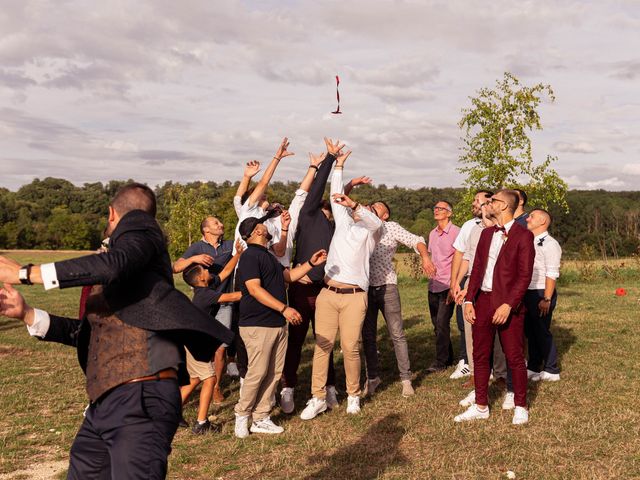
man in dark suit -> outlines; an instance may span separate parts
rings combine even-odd
[[[31,335],[76,347],[80,364],[86,375],[86,388],[91,403],[71,449],[68,479],[113,479],[164,478],[173,437],[177,428],[181,409],[179,382],[188,382],[184,361],[184,345],[199,360],[209,360],[221,342],[229,343],[234,339],[231,332],[192,304],[187,297],[174,288],[171,264],[163,234],[155,219],[156,201],[154,193],[144,184],[128,184],[119,191],[110,204],[107,231],[110,241],[109,252],[39,266],[27,265],[22,267],[10,259],[0,257],[0,280],[6,284],[0,292],[0,315],[24,320]],[[44,284],[46,289],[95,285],[87,301],[85,315],[79,320],[55,316],[29,306],[11,284]]]
[[[512,373],[515,401],[513,424],[522,424],[528,422],[528,412],[526,402],[527,374],[524,357],[524,314],[523,299],[531,280],[535,255],[532,233],[515,222],[514,216],[519,200],[517,192],[510,190],[501,190],[492,196],[488,212],[497,226],[483,230],[478,244],[464,305],[464,319],[473,325],[473,346],[474,376],[476,403],[465,412],[455,417],[456,422],[489,418],[487,392],[490,373],[490,360],[494,338],[497,329],[503,350]]]

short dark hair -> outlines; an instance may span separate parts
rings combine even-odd
[[[381,200],[377,200],[373,202],[372,205],[376,203],[380,203],[380,204],[384,205],[384,207],[388,210],[388,214],[390,218],[391,216],[391,209],[387,203],[385,201]]]
[[[219,220],[219,218],[213,215],[209,215],[202,220],[200,226],[200,231],[203,236],[204,234],[204,229],[208,226],[209,222],[209,219],[215,219]]]
[[[255,187],[250,187],[241,197],[241,204],[244,205],[255,189]]]
[[[474,196],[480,194],[480,193],[484,194],[486,198],[491,198],[489,197],[493,196],[493,192],[488,190],[482,189],[480,189],[475,192]]]
[[[511,213],[515,212],[518,206],[520,199],[517,190],[505,189],[501,189],[496,193],[502,193],[506,198],[506,203]]]
[[[542,212],[547,215],[549,219],[548,226],[550,226],[553,222],[553,218],[551,214],[546,209],[540,208],[534,208],[530,213],[534,211],[537,211]]]
[[[186,283],[192,287],[197,286],[197,280],[203,269],[202,265],[198,264],[194,264],[189,267],[185,270],[184,270],[182,275],[183,279]]]
[[[146,185],[135,182],[126,185],[120,188],[115,195],[110,204],[121,217],[133,210],[141,210],[155,217],[157,210],[156,198],[153,190]]]
[[[328,200],[324,199],[321,202],[321,209],[323,209],[331,211],[331,204]]]
[[[519,197],[519,201],[522,200],[522,205],[523,207],[526,206],[528,199],[528,197],[525,191],[521,189],[514,189],[515,193],[516,192]]]

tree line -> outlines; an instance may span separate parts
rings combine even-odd
[[[68,249],[85,250],[97,248],[103,236],[109,200],[125,181],[96,182],[77,186],[67,180],[49,177],[42,180],[36,179],[16,191],[0,188],[0,249]],[[550,208],[555,221],[550,230],[564,248],[565,258],[593,258],[627,256],[638,253],[640,246],[640,191],[628,192],[589,191],[571,190],[566,195],[568,211],[563,207]],[[168,182],[155,189],[158,199],[158,219],[167,234],[171,254],[175,257],[181,254],[190,243],[200,238],[199,223],[205,215],[217,215],[226,226],[227,237],[232,237],[237,220],[232,201],[238,183],[195,182],[186,184]],[[361,186],[354,191],[353,197],[364,203],[382,199],[390,206],[393,219],[412,232],[426,236],[435,225],[431,208],[439,200],[446,200],[456,206],[456,223],[461,224],[470,214],[470,208],[460,201],[467,196],[468,190],[461,188],[429,188],[411,189],[381,184],[376,186]],[[269,199],[288,206],[298,185],[293,182],[273,182],[269,188]]]

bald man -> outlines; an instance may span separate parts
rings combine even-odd
[[[534,235],[535,258],[532,278],[524,300],[526,306],[525,331],[528,342],[528,378],[533,381],[560,381],[560,370],[557,363],[557,351],[550,328],[553,313],[557,300],[556,283],[559,273],[562,251],[558,242],[547,232],[552,221],[551,216],[546,210],[536,209],[531,211],[527,219],[527,227]]]

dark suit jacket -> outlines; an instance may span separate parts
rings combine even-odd
[[[492,298],[492,308],[497,308],[505,303],[510,305],[513,312],[517,312],[522,302],[532,277],[535,252],[532,233],[518,224],[514,222],[509,232],[507,240],[500,250],[493,273]],[[466,299],[475,303],[481,287],[487,265],[490,246],[495,230],[491,227],[483,230],[477,248],[467,292]]]
[[[140,210],[135,210],[128,213],[121,219],[111,237],[109,252],[56,262],[55,267],[60,288],[65,288],[89,285],[104,285],[104,297],[110,310],[124,323],[161,334],[181,346],[186,346],[197,360],[210,361],[214,353],[221,343],[232,344],[234,334],[220,323],[192,304],[188,297],[175,289],[170,259],[163,234],[155,218]],[[78,320],[51,315],[51,325],[44,339],[77,347],[81,366],[85,370],[91,326],[85,318]]]

